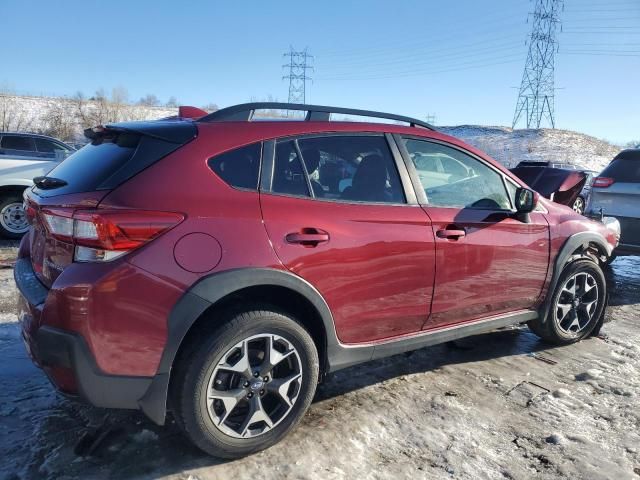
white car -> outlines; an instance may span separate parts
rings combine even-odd
[[[33,185],[33,177],[43,176],[56,166],[62,160],[75,151],[72,147],[58,140],[43,135],[16,133],[0,132],[0,235],[6,238],[19,238],[27,231],[29,227],[23,207],[23,193],[25,189]]]

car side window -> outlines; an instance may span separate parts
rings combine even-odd
[[[233,150],[213,157],[208,160],[208,165],[220,178],[233,187],[240,188],[257,190],[262,146],[260,142]]]
[[[298,152],[298,148],[294,139],[276,142],[272,186],[271,192],[292,195],[311,197],[306,177]]]
[[[404,138],[404,144],[416,169],[429,205],[441,207],[511,210],[511,202],[502,178],[500,174],[472,156],[452,147],[429,141]],[[433,168],[434,163],[426,159],[438,160],[442,168]]]
[[[0,142],[0,148],[8,150],[22,151],[26,153],[35,151],[35,146],[33,140],[33,138],[24,136],[7,135],[3,136]]]
[[[298,145],[314,197],[337,201],[383,203],[406,203],[399,175],[385,136],[377,135],[329,135],[324,136],[302,138],[298,140]]]
[[[58,150],[65,152],[69,151],[61,145],[57,143],[50,140],[39,138],[35,138],[35,144],[38,152],[45,153],[50,153],[54,154]]]

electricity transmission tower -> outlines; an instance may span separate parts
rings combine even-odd
[[[527,128],[539,128],[545,118],[550,124],[555,129],[554,100],[554,65],[557,42],[556,33],[560,24],[559,15],[564,0],[535,0],[535,10],[533,14],[533,26],[529,41],[529,47],[512,125],[514,129],[520,119],[524,117]]]
[[[306,48],[302,51],[295,51],[293,47],[290,47],[290,51],[282,56],[289,57],[289,63],[284,65],[283,68],[288,69],[288,74],[282,77],[289,80],[289,86],[288,103],[298,103],[302,104],[306,103],[306,80],[313,80],[307,76],[307,70],[313,70],[313,66],[309,64],[313,57],[309,55]]]

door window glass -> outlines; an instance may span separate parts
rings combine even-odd
[[[405,203],[405,198],[397,169],[386,139],[382,136],[354,136],[333,135],[321,137],[305,138],[298,140],[299,146],[314,195],[316,197],[334,200],[382,203]]]
[[[511,209],[511,203],[504,184],[500,174],[475,158],[457,149],[433,142],[411,139],[404,139],[405,146],[417,171],[421,184],[425,191],[429,205],[443,207],[471,208],[482,209]]]
[[[55,153],[57,150],[65,152],[69,151],[68,149],[57,143],[50,140],[39,138],[35,138],[35,144],[38,151],[44,153]]]
[[[276,145],[273,174],[272,191],[277,193],[310,197],[310,195],[306,177],[298,153],[295,141],[290,140],[286,141],[279,141]]]
[[[9,150],[26,151],[30,152],[35,150],[35,149],[32,137],[14,136],[3,136],[0,144],[0,148]]]

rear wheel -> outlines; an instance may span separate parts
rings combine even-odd
[[[3,237],[13,239],[21,238],[28,230],[29,226],[23,206],[23,198],[18,194],[13,194],[0,198],[0,233]]]
[[[313,341],[308,332],[292,318],[278,312],[267,310],[253,310],[229,315],[228,321],[219,328],[202,335],[181,358],[176,370],[176,379],[173,385],[177,423],[197,446],[211,455],[226,458],[237,458],[266,448],[276,443],[295,427],[309,406],[314,395],[319,373],[318,355]]]
[[[601,267],[591,260],[581,259],[573,262],[566,266],[559,279],[551,301],[549,311],[545,319],[538,319],[529,323],[531,330],[547,342],[558,344],[568,344],[576,342],[588,336],[596,326],[603,312],[606,302],[606,282]]]
[[[574,202],[572,206],[573,210],[581,215],[584,214],[585,208],[585,201],[583,197],[579,196],[578,196]]]

